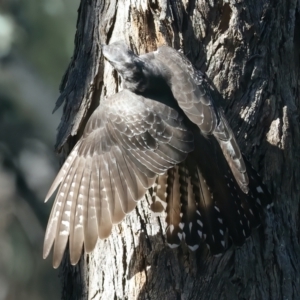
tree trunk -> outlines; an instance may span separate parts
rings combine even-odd
[[[266,214],[263,226],[256,230],[241,248],[232,248],[219,257],[212,257],[204,245],[195,253],[189,251],[186,245],[172,251],[165,242],[165,215],[158,218],[150,214],[148,198],[139,202],[138,207],[120,224],[114,227],[112,235],[106,240],[99,241],[94,252],[90,255],[84,254],[78,266],[70,266],[67,253],[60,271],[63,284],[63,299],[272,299],[299,299],[300,291],[299,235],[298,231],[299,215],[299,184],[300,179],[299,140],[299,102],[300,2],[296,0],[226,0],[194,1],[164,0],[148,1],[102,0],[82,1],[79,9],[74,55],[61,85],[61,94],[57,106],[65,101],[64,114],[58,131],[57,150],[67,154],[81,134],[88,117],[105,95],[111,95],[119,90],[118,78],[110,65],[103,61],[100,45],[123,39],[137,52],[143,53],[155,50],[159,45],[168,44],[177,49],[181,48],[196,67],[206,73],[214,99],[222,104],[242,150],[249,158],[256,170],[260,172],[274,198],[274,210]]]

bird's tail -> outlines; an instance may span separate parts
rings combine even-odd
[[[232,242],[236,245],[240,246],[245,242],[246,238],[250,236],[252,229],[259,226],[263,207],[269,207],[271,203],[271,197],[267,189],[261,182],[260,178],[249,162],[245,161],[245,166],[249,178],[248,193],[242,191],[227,163],[221,162],[217,160],[212,163],[217,163],[219,173],[214,172],[216,169],[208,161],[201,162],[193,156],[189,156],[186,161],[169,170],[164,174],[157,177],[156,183],[153,190],[153,201],[152,208],[157,211],[165,209],[167,214],[166,221],[168,226],[166,232],[168,244],[173,248],[179,245],[183,239],[191,250],[196,250],[202,241],[206,243],[212,254],[216,255],[224,251]],[[208,173],[211,169],[213,173]]]

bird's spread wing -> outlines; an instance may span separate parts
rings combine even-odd
[[[205,85],[201,84],[201,80],[196,76],[192,64],[180,53],[171,47],[163,46],[153,53],[156,59],[157,59],[170,70],[170,85],[174,96],[180,107],[191,121],[196,124],[204,135],[214,135],[219,143],[225,157],[240,187],[246,194],[249,190],[248,185],[249,181],[244,161],[238,145],[236,141],[233,133],[221,111],[216,109],[209,92]]]
[[[136,202],[142,198],[147,190],[154,182],[158,174],[163,174],[175,165],[183,161],[194,148],[193,134],[186,129],[178,112],[162,104],[137,95],[127,90],[122,91],[108,98],[97,108],[87,123],[83,136],[77,143],[62,167],[46,197],[46,201],[58,189],[46,232],[44,244],[44,257],[47,257],[54,242],[53,266],[58,267],[60,263],[69,237],[69,243],[71,263],[76,264],[80,257],[83,243],[87,252],[94,249],[98,236],[105,239],[110,234],[113,224],[120,222],[124,216],[135,208]]]

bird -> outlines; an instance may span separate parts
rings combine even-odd
[[[272,206],[271,195],[259,176],[242,154],[233,132],[222,110],[216,106],[201,72],[195,69],[192,64],[182,52],[166,45],[159,47],[155,51],[137,55],[121,40],[102,47],[103,56],[119,74],[123,84],[123,89],[117,93],[102,100],[89,119],[82,135],[70,153],[55,179],[46,197],[46,201],[57,191],[45,234],[43,257],[47,258],[53,246],[53,267],[58,268],[69,241],[70,260],[72,265],[76,265],[81,257],[83,247],[88,254],[94,249],[98,238],[103,239],[108,238],[114,224],[120,223],[126,215],[135,209],[138,201],[144,198],[146,193],[150,188],[152,204],[150,208],[155,212],[165,211],[167,224],[166,235],[168,245],[172,248],[178,247],[184,240],[190,250],[195,251],[204,240],[212,255],[222,254],[232,243],[240,247],[251,234],[252,230],[260,225],[263,208]]]

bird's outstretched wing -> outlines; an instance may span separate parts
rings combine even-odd
[[[183,125],[183,120],[179,113],[163,104],[137,95],[127,90],[123,90],[103,101],[89,119],[82,137],[75,146],[54,181],[46,197],[46,202],[58,187],[58,190],[47,227],[44,244],[44,258],[47,257],[54,242],[53,266],[58,268],[69,238],[69,243],[71,264],[76,264],[80,258],[83,243],[87,252],[93,251],[98,237],[105,238],[109,236],[113,225],[121,221],[125,215],[134,209],[137,201],[143,197],[149,187],[151,187],[159,174],[163,174],[175,165],[185,160],[187,156],[194,148],[193,134]]]
[[[235,178],[243,192],[247,193],[249,189],[249,180],[246,169],[245,163],[233,133],[221,110],[217,109],[214,105],[211,95],[205,85],[199,82],[199,78],[195,78],[195,73],[193,67],[189,61],[180,53],[171,47],[163,46],[153,53],[157,60],[158,60],[170,70],[170,86],[174,96],[180,107],[191,121],[196,124],[204,135],[214,135],[217,140],[230,167]]]

